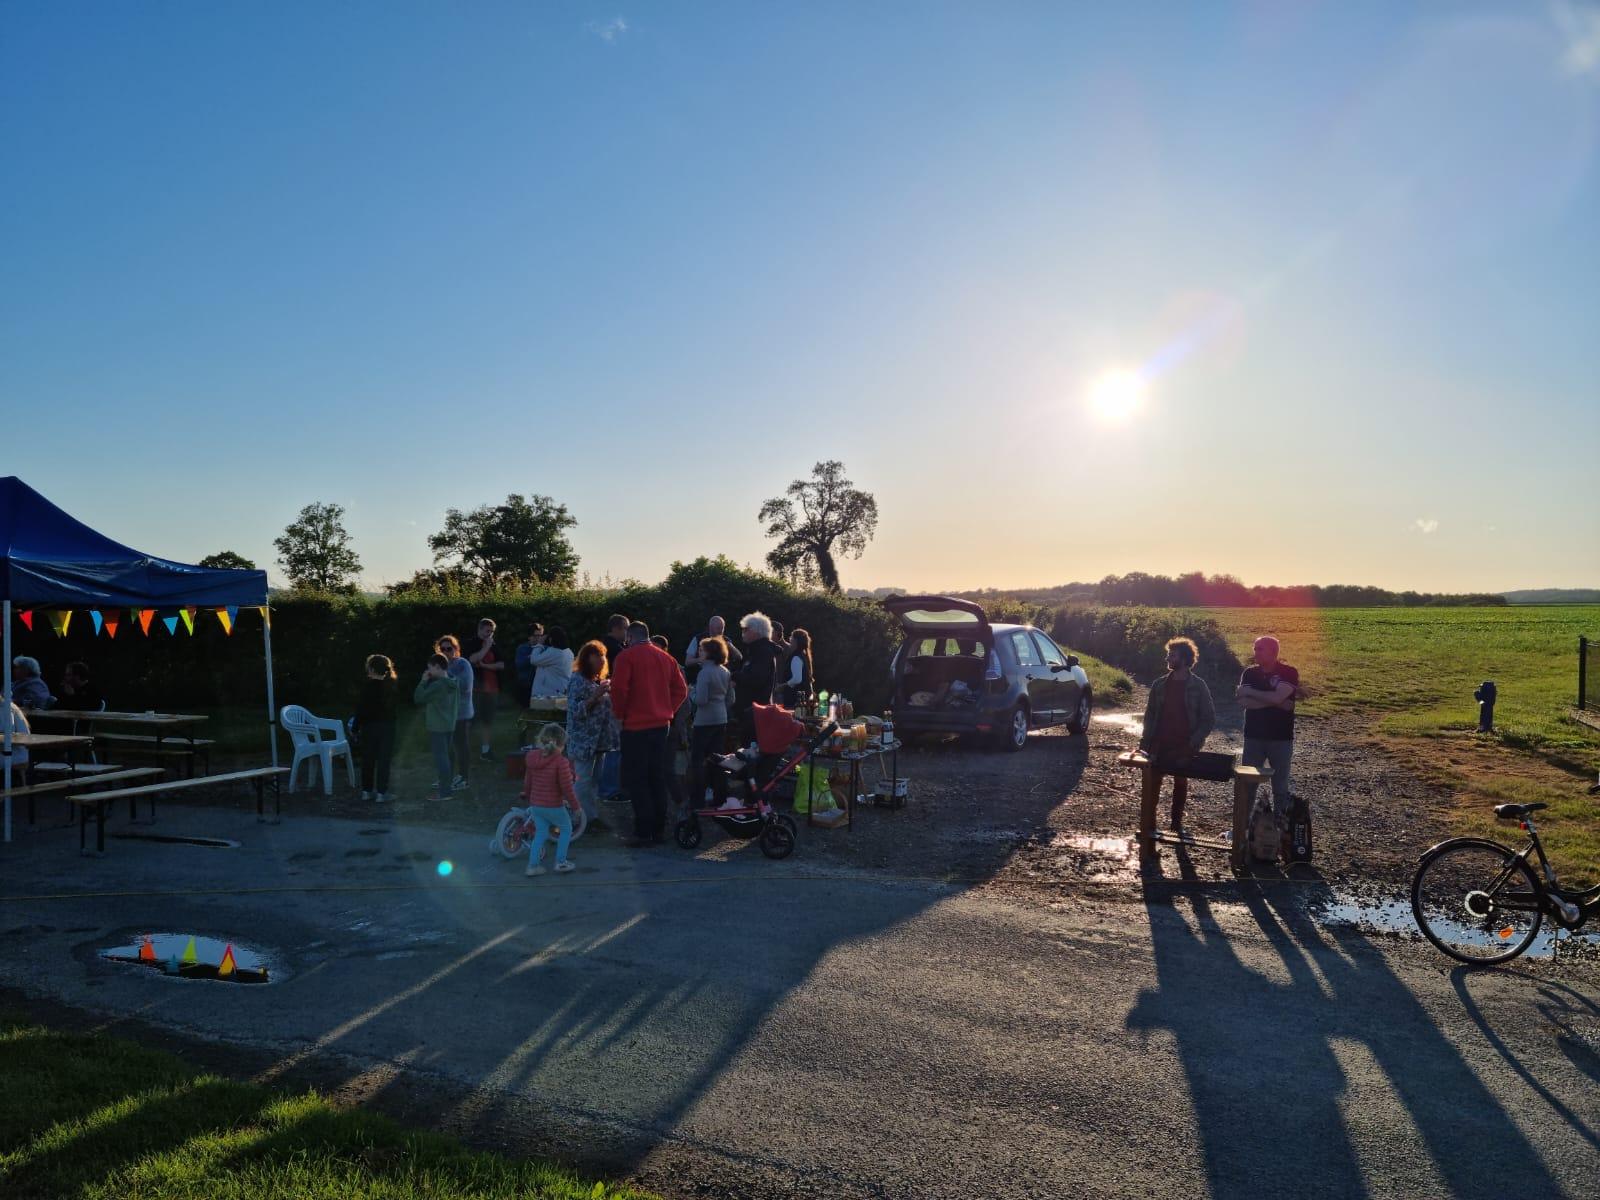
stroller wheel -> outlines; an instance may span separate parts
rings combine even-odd
[[[793,853],[796,842],[796,828],[793,821],[783,816],[778,816],[768,823],[761,835],[760,844],[763,855],[775,860],[786,858]]]
[[[588,827],[588,816],[581,808],[572,818],[572,830],[570,841],[576,841],[581,837]]]
[[[500,820],[491,843],[491,850],[498,853],[506,859],[514,859],[524,852],[525,846],[522,835],[522,824],[523,816],[520,810],[507,811]]]
[[[690,816],[678,822],[674,830],[675,840],[680,847],[691,850],[697,847],[702,842],[703,831],[696,817]]]

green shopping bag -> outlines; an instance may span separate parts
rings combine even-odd
[[[825,765],[803,764],[795,769],[796,782],[793,810],[798,814],[809,814],[814,807],[820,811],[835,805],[829,786],[829,771]]]

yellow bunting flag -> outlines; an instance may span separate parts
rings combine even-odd
[[[181,964],[193,965],[198,962],[195,938],[191,935],[181,957]]]
[[[68,630],[72,614],[70,610],[53,610],[48,613],[49,621],[54,632],[58,637],[65,636]]]
[[[19,613],[19,617],[27,629],[31,632],[33,628],[33,614],[32,610],[24,610]]]
[[[231,635],[232,625],[232,618],[226,609],[219,608],[215,610],[215,614],[225,633]]]
[[[112,610],[104,614],[104,627],[108,637],[114,639],[120,622],[120,612],[117,610]]]
[[[192,635],[194,632],[194,617],[195,609],[186,607],[180,610],[180,616],[188,632]]]
[[[260,614],[266,627],[270,629],[270,616],[268,606],[258,606],[257,610]]]
[[[231,943],[226,947],[217,971],[218,977],[226,977],[232,975],[236,969],[236,963]]]
[[[152,621],[156,614],[155,610],[151,609],[142,609],[138,611],[138,622],[142,633],[147,636]]]

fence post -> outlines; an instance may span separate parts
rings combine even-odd
[[[1578,708],[1582,710],[1586,709],[1586,667],[1588,647],[1588,639],[1580,634],[1579,641],[1578,689]]]

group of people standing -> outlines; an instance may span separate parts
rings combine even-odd
[[[1167,673],[1151,684],[1140,743],[1161,773],[1174,775],[1170,828],[1182,830],[1187,792],[1186,767],[1203,746],[1216,724],[1215,705],[1205,682],[1195,673],[1199,649],[1191,639],[1180,636],[1165,643]],[[1296,700],[1305,696],[1298,670],[1280,659],[1281,648],[1277,637],[1262,636],[1253,643],[1253,662],[1242,672],[1234,697],[1245,713],[1241,762],[1248,767],[1270,766],[1273,806],[1280,832],[1286,831],[1291,803],[1291,776]]]
[[[634,808],[635,843],[643,845],[662,841],[671,803],[700,793],[705,755],[753,739],[753,705],[777,702],[791,706],[811,699],[815,682],[811,636],[803,628],[786,635],[781,625],[757,610],[740,619],[738,645],[728,640],[724,618],[714,615],[686,645],[681,661],[673,656],[667,639],[621,613],[610,616],[604,635],[574,648],[565,628],[534,623],[510,655],[496,638],[497,623],[485,617],[464,646],[453,634],[438,638],[411,698],[421,708],[437,781],[430,801],[468,789],[475,731],[480,762],[494,762],[491,732],[502,693],[510,692],[522,708],[535,699],[566,699],[562,754],[570,764],[576,800],[590,822],[597,821],[601,767],[606,754],[619,749],[621,786]],[[399,690],[394,663],[384,655],[369,656],[354,723],[360,745],[363,799],[388,802]],[[525,781],[525,800],[534,789]]]

